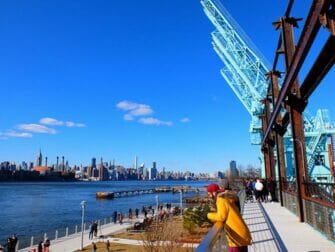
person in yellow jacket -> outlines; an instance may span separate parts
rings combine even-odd
[[[217,212],[210,212],[207,216],[211,221],[216,222],[224,222],[224,227],[228,242],[228,252],[248,252],[248,245],[250,245],[252,241],[252,238],[249,230],[246,224],[240,214],[239,209],[236,203],[236,196],[228,192],[226,192],[222,189],[216,184],[209,184],[207,188],[208,195],[212,197],[212,199],[216,200],[216,204]]]

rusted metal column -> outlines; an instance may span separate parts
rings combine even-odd
[[[269,168],[269,173],[267,177],[267,178],[271,178],[274,179],[275,177],[275,169],[274,152],[273,147],[275,143],[274,143],[272,134],[271,133],[271,138],[268,139],[268,147],[269,163],[270,167]],[[265,114],[267,125],[271,117],[270,104],[271,97],[271,93],[268,92],[267,98],[264,101]]]
[[[278,166],[278,170],[279,190],[279,194],[281,206],[283,206],[283,200],[282,187],[283,179],[284,177],[286,181],[286,169],[285,158],[284,149],[283,136],[287,128],[283,128],[281,114],[279,113],[276,119],[275,130],[276,146]],[[279,91],[278,78],[280,77],[280,73],[277,71],[272,71],[268,73],[271,83],[271,85],[273,97],[272,102],[274,108],[279,95]]]
[[[269,178],[271,172],[270,169],[271,166],[270,163],[269,151],[268,144],[265,144],[262,148],[261,150],[264,156],[265,175],[266,178]],[[264,114],[260,116],[260,118],[262,121],[262,126],[263,134],[267,127],[266,116],[265,114]]]
[[[334,166],[333,153],[331,144],[328,144],[327,146],[328,154],[329,164],[331,176],[333,181],[330,182],[333,182],[335,177],[334,172],[334,168],[335,168]]]
[[[306,191],[304,182],[307,182],[308,174],[307,168],[307,163],[305,147],[304,126],[301,107],[301,100],[299,84],[296,78],[288,94],[290,107],[290,117],[293,141],[295,165],[296,172],[297,194],[297,198],[299,209],[300,222],[304,222],[303,198],[306,198]],[[296,20],[289,18],[281,18],[282,30],[285,60],[286,67],[289,71],[292,61],[295,49],[293,29],[293,25]]]

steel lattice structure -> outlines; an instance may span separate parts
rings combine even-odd
[[[205,13],[216,29],[211,34],[213,47],[216,52],[224,64],[224,68],[221,71],[222,76],[234,92],[251,116],[250,130],[251,136],[251,143],[257,145],[261,144],[263,136],[262,131],[262,122],[260,118],[264,110],[264,105],[261,101],[267,98],[267,90],[270,82],[265,77],[269,70],[268,63],[259,51],[219,1],[215,0],[200,0]],[[319,109],[314,117],[304,115],[304,126],[307,160],[309,175],[314,177],[314,173],[320,173],[320,169],[315,169],[319,157],[321,153],[328,153],[325,146],[330,136],[335,138],[335,130],[329,119],[329,112],[325,109]],[[292,138],[291,132],[289,129],[284,138],[286,153],[287,177],[294,177],[293,161]],[[322,172],[330,173],[330,163],[327,167],[324,163]]]

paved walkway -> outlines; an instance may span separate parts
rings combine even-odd
[[[253,245],[248,247],[250,252],[263,252],[292,251],[303,252],[310,251],[330,252],[335,251],[335,243],[331,241],[314,229],[308,224],[299,222],[299,218],[295,215],[285,208],[280,206],[280,203],[247,203],[244,208],[244,212],[243,217],[248,225],[253,237]]]
[[[67,237],[63,237],[57,240],[52,240],[51,242],[50,251],[57,252],[70,252],[75,251],[80,249],[81,243],[81,234],[79,231],[79,233],[71,235]],[[121,232],[134,225],[135,219],[134,221],[133,219],[133,223],[127,222],[126,221],[122,224],[114,224],[114,223],[103,225],[102,224],[101,229],[98,230],[98,235],[106,235],[108,234]],[[90,245],[94,240],[94,242],[102,240],[103,239],[95,238],[92,240],[89,239],[89,230],[84,231],[84,236],[83,243],[84,247]],[[24,249],[18,250],[21,252],[26,252],[31,251],[32,248],[29,247]],[[33,247],[37,249],[37,245]],[[144,219],[140,219],[141,222]]]

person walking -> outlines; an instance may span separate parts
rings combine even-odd
[[[263,187],[264,187],[261,181],[259,180],[261,179],[257,179],[256,184],[255,182],[255,187],[256,199],[258,202],[263,201],[262,196]]]
[[[138,220],[139,213],[139,209],[137,207],[135,210],[135,215]]]
[[[95,237],[97,237],[98,229],[98,221],[95,221],[93,225],[94,238]]]
[[[17,247],[18,239],[16,235],[17,234],[13,234],[11,238],[11,245],[12,243],[11,248],[11,252],[15,252],[17,251]]]
[[[117,211],[114,211],[113,214],[113,221],[115,225],[117,221]]]
[[[207,186],[207,192],[208,194],[216,204],[216,212],[212,212],[208,213],[207,218],[214,222],[220,222],[224,223],[224,227],[226,236],[228,241],[228,252],[248,252],[248,245],[250,245],[252,241],[251,235],[248,227],[241,216],[236,203],[236,196],[229,192],[225,192],[225,188],[221,188],[216,184],[211,184]]]
[[[94,230],[93,223],[90,228],[89,237],[90,240],[94,238],[93,237]]]
[[[95,243],[96,242],[92,242],[92,252],[96,252],[97,251],[97,247]]]
[[[43,252],[43,243],[44,242],[40,241],[37,248],[37,252]]]
[[[51,241],[47,238],[46,238],[43,244],[43,251],[45,252],[49,252],[50,242]]]
[[[12,241],[11,237],[8,237],[6,241],[5,247],[7,247],[7,251],[10,252],[12,251]]]
[[[110,252],[110,243],[108,239],[106,242],[106,251],[109,252]]]
[[[132,208],[129,208],[128,215],[129,220],[133,219],[132,218],[133,213],[132,212]]]

